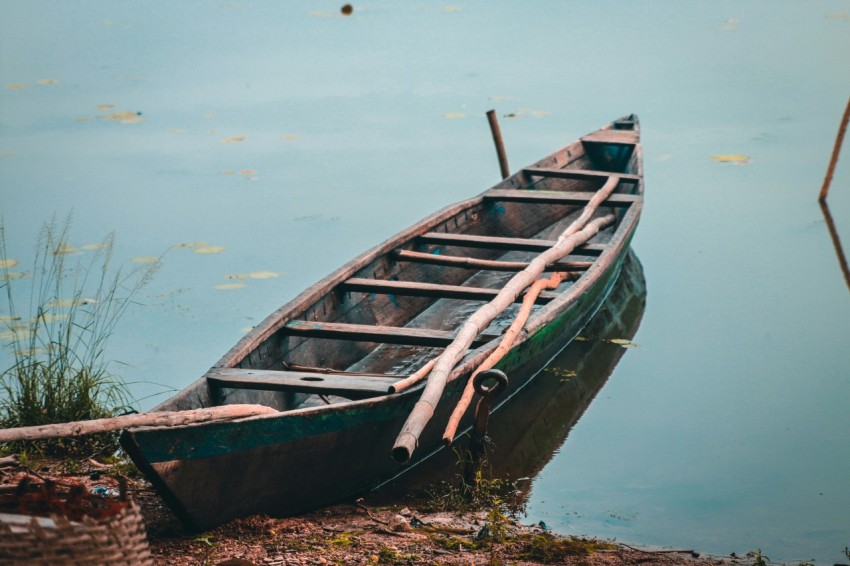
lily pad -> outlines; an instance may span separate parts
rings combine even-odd
[[[227,144],[238,143],[246,140],[248,136],[242,135],[238,136],[234,136],[220,140],[219,139],[219,143],[223,144]]]
[[[9,90],[23,90],[27,88],[27,85],[24,83],[7,83],[5,87]]]
[[[79,248],[63,242],[53,251],[54,255],[66,255],[80,252]]]
[[[217,254],[223,252],[226,248],[223,246],[206,246],[204,247],[199,247],[194,249],[194,253],[203,254]]]
[[[80,250],[97,250],[106,248],[105,244],[99,243],[97,244],[88,244],[81,246]]]
[[[297,135],[286,135],[282,136],[282,139],[286,141],[294,141],[299,139],[300,137]]]
[[[465,118],[467,114],[461,113],[452,112],[448,113],[445,113],[441,116],[445,119],[456,119]]]
[[[8,315],[0,315],[0,323],[7,323],[19,321],[21,320],[21,317]]]
[[[279,277],[279,273],[271,271],[256,271],[249,274],[250,278],[257,279],[267,279]]]
[[[4,271],[0,273],[0,281],[10,281],[25,278],[29,276],[29,272],[16,272]]]
[[[0,269],[7,269],[11,267],[18,265],[18,260],[14,259],[0,259]]]
[[[131,259],[131,262],[136,263],[144,264],[155,263],[159,261],[159,258],[155,256],[138,256]]]
[[[192,243],[183,243],[172,246],[177,249],[192,249],[204,247],[210,245],[206,242],[196,242]]]
[[[741,164],[748,164],[750,160],[749,156],[741,154],[722,154],[710,156],[712,160],[718,162]]]
[[[220,290],[233,290],[247,287],[246,283],[228,283],[226,284],[215,285],[215,289]]]

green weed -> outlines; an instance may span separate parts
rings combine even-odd
[[[126,409],[131,400],[123,382],[109,371],[105,357],[106,345],[118,322],[139,291],[150,282],[159,267],[159,263],[141,265],[128,273],[111,269],[114,234],[108,236],[90,253],[90,261],[70,264],[69,258],[76,250],[69,244],[70,216],[61,225],[54,219],[44,225],[38,237],[33,265],[28,313],[22,313],[17,309],[13,287],[24,279],[0,278],[8,303],[7,324],[13,363],[0,374],[0,425],[4,428],[50,424],[114,416]],[[107,434],[89,438],[84,441],[63,439],[31,444],[37,451],[62,454],[77,450],[88,452],[115,445],[115,435]],[[0,221],[0,264],[7,265],[5,228]],[[7,445],[6,450],[20,448]]]

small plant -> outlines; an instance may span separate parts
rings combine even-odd
[[[17,311],[11,278],[0,278],[8,304],[8,325],[13,364],[0,373],[0,426],[6,428],[49,424],[114,416],[126,408],[131,400],[123,383],[108,371],[104,349],[119,320],[141,289],[150,282],[159,267],[158,263],[141,265],[128,273],[110,270],[115,235],[111,234],[93,251],[90,262],[68,265],[68,257],[77,251],[69,243],[70,215],[61,227],[55,218],[43,226],[37,241],[27,317]],[[37,450],[60,454],[82,450],[90,451],[114,446],[115,435],[101,435],[82,442],[52,441],[36,444]],[[0,265],[8,265],[4,225],[0,223]]]
[[[747,554],[754,559],[752,566],[768,566],[769,564],[770,558],[763,555],[761,550],[762,549],[758,548],[754,551]]]

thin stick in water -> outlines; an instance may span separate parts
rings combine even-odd
[[[819,198],[819,202],[825,202],[833,176],[834,170],[836,166],[839,154],[850,117],[850,99],[848,99],[847,106],[843,115],[828,168]]]

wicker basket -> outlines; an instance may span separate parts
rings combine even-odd
[[[117,514],[101,519],[86,517],[78,522],[72,522],[61,516],[46,518],[23,515],[0,514],[0,564],[17,565],[76,565],[85,566],[108,565],[152,565],[153,561],[148,545],[139,508],[133,501],[128,501],[127,506]]]

